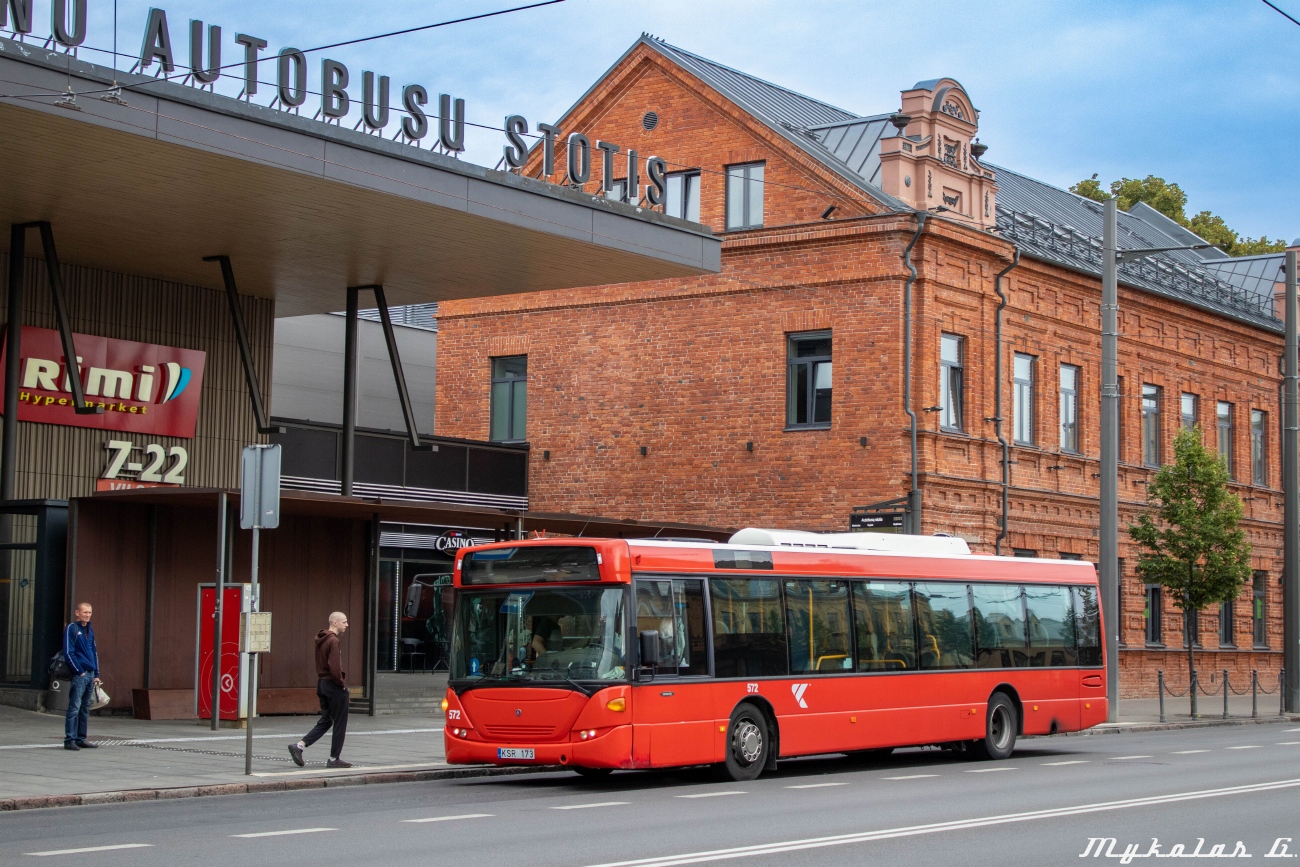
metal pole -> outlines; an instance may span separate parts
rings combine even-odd
[[[1229,719],[1229,675],[1228,670],[1223,670],[1223,687],[1224,691],[1223,714],[1223,719]]]
[[[223,491],[218,494],[217,515],[217,561],[214,608],[215,612],[212,665],[212,710],[211,729],[216,732],[219,728],[220,711],[222,639],[225,574],[226,569],[227,503],[227,494]]]
[[[1159,721],[1162,723],[1166,721],[1165,704],[1165,696],[1164,675],[1163,670],[1158,670],[1159,709]]]
[[[1282,685],[1284,709],[1300,713],[1300,374],[1297,353],[1298,339],[1297,280],[1298,252],[1290,249],[1286,254],[1284,396],[1284,552],[1283,583],[1284,671],[1288,674]]]
[[[348,287],[347,293],[345,325],[344,370],[344,396],[341,489],[342,496],[352,496],[354,470],[357,387],[357,371],[358,291],[356,287]]]
[[[245,758],[245,775],[251,775],[254,720],[256,716],[258,675],[258,654],[249,652],[248,657],[248,674],[249,694],[248,715],[246,723]],[[260,611],[260,594],[258,582],[259,548],[259,528],[255,526],[252,529],[252,552],[250,576],[252,598],[251,611]]]
[[[1117,300],[1117,205],[1114,197],[1104,203],[1102,298],[1101,302],[1102,354],[1099,526],[1099,577],[1105,627],[1107,690],[1109,698],[1109,722],[1117,722],[1119,713],[1119,637],[1120,621],[1118,609],[1118,463]]]
[[[1252,719],[1258,719],[1258,683],[1257,670],[1252,668]]]
[[[1200,719],[1198,701],[1199,681],[1198,670],[1193,669],[1191,673],[1191,678],[1189,687],[1191,698],[1191,719]]]
[[[16,223],[11,228],[11,238],[9,256],[7,314],[7,331],[5,341],[5,355],[6,367],[3,402],[4,407],[3,428],[3,440],[0,444],[0,500],[7,501],[15,498],[16,448],[23,291],[25,256],[25,227]],[[75,365],[75,358],[70,363]]]

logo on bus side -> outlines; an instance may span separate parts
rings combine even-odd
[[[792,685],[792,692],[794,697],[800,708],[806,708],[809,706],[804,699],[804,695],[810,683],[796,683]]]

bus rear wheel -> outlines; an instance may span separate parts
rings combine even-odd
[[[972,743],[974,757],[978,759],[991,760],[1002,760],[1010,757],[1014,748],[1018,727],[1018,715],[1015,705],[1006,694],[998,692],[991,697],[987,709],[985,737]]]
[[[728,727],[726,760],[724,764],[726,776],[735,781],[741,782],[754,780],[760,775],[767,762],[771,744],[767,724],[763,714],[753,704],[743,703],[733,711]]]

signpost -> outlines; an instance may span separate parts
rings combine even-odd
[[[251,775],[253,728],[257,712],[258,654],[269,652],[271,636],[271,613],[260,611],[260,596],[258,580],[259,548],[259,531],[264,528],[273,529],[279,526],[281,449],[278,444],[266,445],[245,446],[242,454],[241,479],[240,527],[252,530],[252,558],[250,575],[253,598],[251,610],[243,614],[240,631],[240,651],[248,654],[249,711],[246,723],[245,774]]]

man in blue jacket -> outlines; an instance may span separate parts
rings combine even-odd
[[[65,628],[63,652],[68,665],[73,673],[69,689],[65,728],[64,749],[75,751],[84,748],[97,748],[96,744],[86,741],[90,706],[94,700],[94,688],[100,681],[96,645],[91,623],[92,607],[89,603],[83,602],[77,605],[74,611],[74,621]]]

